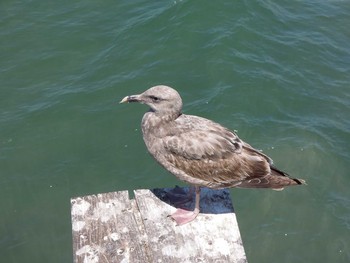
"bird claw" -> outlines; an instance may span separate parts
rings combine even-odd
[[[177,225],[182,225],[188,223],[192,221],[196,218],[199,213],[200,212],[195,209],[194,211],[190,211],[179,208],[172,215],[168,215],[176,222]]]

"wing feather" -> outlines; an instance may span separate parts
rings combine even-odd
[[[248,178],[262,177],[270,173],[269,158],[242,141],[239,138],[236,134],[223,127],[218,124],[210,124],[211,129],[205,129],[201,127],[191,127],[188,129],[184,129],[182,133],[177,132],[164,137],[162,140],[163,146],[166,152],[165,157],[168,162],[176,168],[184,172],[190,176],[205,181],[208,187],[218,188],[221,187],[231,187],[239,184]]]

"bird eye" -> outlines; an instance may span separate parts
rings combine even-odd
[[[151,96],[149,97],[153,100],[152,101],[156,102],[160,101],[160,98],[155,96]]]

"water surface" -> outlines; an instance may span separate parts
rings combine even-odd
[[[138,93],[156,84],[167,84],[177,89],[184,99],[184,112],[210,118],[238,132],[240,137],[272,157],[276,165],[292,175],[307,180],[308,186],[290,188],[283,191],[233,189],[231,192],[249,262],[350,262],[350,180],[349,176],[350,120],[350,32],[350,1],[200,1],[76,1],[34,1],[3,1],[0,5],[0,206],[2,213],[0,220],[0,253],[3,262],[72,262],[70,197],[113,191],[172,186],[180,183],[155,163],[147,153],[139,128],[142,115],[146,108],[142,105],[118,105],[119,100],[127,95]]]

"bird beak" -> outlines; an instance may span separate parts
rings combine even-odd
[[[123,98],[119,103],[124,103],[129,101],[128,98],[129,100],[129,96],[127,96]]]
[[[130,95],[132,96],[127,96],[123,98],[120,102],[121,103],[123,103],[128,102],[126,103],[133,102],[139,102],[140,100],[140,95]]]

